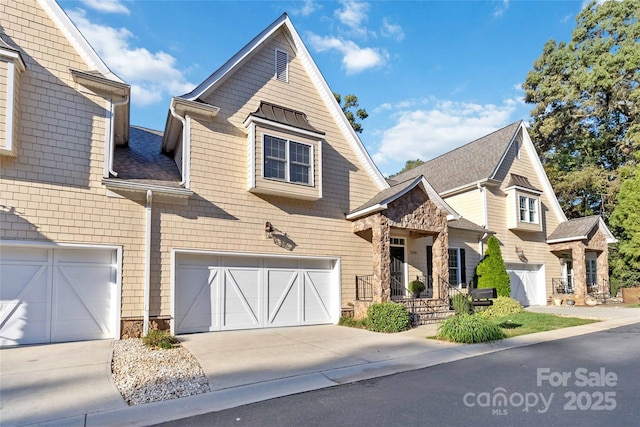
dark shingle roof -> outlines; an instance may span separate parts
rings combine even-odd
[[[560,240],[579,239],[585,238],[599,223],[600,217],[596,215],[586,217],[568,220],[567,222],[560,223],[554,232],[548,237],[548,241]]]
[[[433,159],[417,167],[399,175],[390,180],[390,183],[401,182],[418,176],[423,175],[439,194],[475,182],[485,180],[491,177],[503,156],[509,144],[520,127],[521,121],[518,121],[483,137]]]
[[[415,178],[392,186],[386,189],[381,191],[375,196],[364,204],[353,210],[348,214],[350,214],[367,209],[383,202],[390,199],[394,199],[398,195],[402,193],[409,187],[415,184]]]
[[[515,174],[511,174],[510,180],[507,186],[508,187],[516,186],[521,188],[533,190],[537,192],[542,192],[542,191],[536,188],[529,182],[528,178],[520,175]]]
[[[324,135],[324,133],[314,128],[308,121],[305,113],[262,101],[258,109],[249,115],[250,116],[256,117],[271,121],[316,133]]]
[[[114,169],[118,174],[118,179],[125,179],[134,182],[145,182],[153,184],[175,186],[181,181],[181,175],[173,158],[161,153],[162,132],[135,126],[131,126],[129,145],[124,147],[116,147],[114,151]]]

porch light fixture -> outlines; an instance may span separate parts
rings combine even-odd
[[[268,220],[265,224],[265,234],[266,238],[270,239],[272,238],[272,234],[274,229],[272,225]]]

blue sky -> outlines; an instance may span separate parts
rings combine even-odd
[[[492,0],[476,1],[257,1],[57,0],[113,72],[132,85],[131,123],[155,129],[163,130],[170,98],[190,91],[284,12],[288,13],[332,90],[342,94],[355,93],[370,115],[363,123],[362,141],[383,174],[391,174],[402,168],[406,160],[418,158],[427,160],[520,119],[528,120],[531,106],[523,103],[520,86],[548,39],[569,41],[575,22],[575,17],[584,5],[584,0],[562,1]]]

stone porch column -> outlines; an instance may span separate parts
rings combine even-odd
[[[598,253],[596,264],[597,262],[597,281],[598,289],[607,293],[611,291],[609,280],[609,274],[608,251],[602,251]],[[613,294],[612,297],[616,297]]]
[[[579,242],[573,246],[572,254],[574,275],[574,295],[577,305],[584,305],[587,291],[586,281],[586,267],[585,246],[580,242]]]
[[[372,226],[373,266],[373,302],[377,303],[389,301],[391,296],[390,281],[390,227],[386,217],[378,213]]]
[[[432,251],[433,257],[433,271],[432,271],[434,283],[434,298],[443,298],[447,297],[447,290],[439,279],[449,282],[448,253],[448,228],[446,227],[434,238]]]

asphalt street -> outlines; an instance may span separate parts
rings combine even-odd
[[[266,401],[161,424],[157,426],[452,426],[635,426],[640,426],[640,364],[640,323],[595,333],[488,354],[428,368]]]

